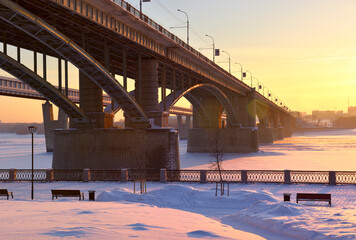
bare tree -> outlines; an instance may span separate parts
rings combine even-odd
[[[224,140],[222,136],[221,135],[221,131],[220,129],[216,129],[212,139],[212,147],[211,145],[212,150],[210,154],[210,155],[212,159],[211,168],[215,170],[218,170],[220,181],[220,190],[221,196],[224,195],[224,185],[222,175],[222,163],[224,159]],[[215,195],[217,196],[218,183],[217,185],[216,183],[216,191]]]

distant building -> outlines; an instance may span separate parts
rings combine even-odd
[[[312,118],[316,120],[325,120],[327,119],[333,121],[337,119],[338,118],[343,116],[343,111],[312,111]]]
[[[350,106],[352,107],[348,107],[348,115],[351,116],[356,116],[356,106]]]
[[[341,117],[336,120],[334,124],[335,127],[340,128],[356,128],[356,116],[351,116],[347,117]]]

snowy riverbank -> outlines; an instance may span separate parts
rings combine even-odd
[[[230,184],[230,196],[221,196],[215,197],[215,184],[209,184],[147,183],[147,194],[133,194],[133,183],[100,182],[92,183],[70,182],[55,182],[53,183],[35,183],[35,201],[30,201],[30,183],[2,183],[2,188],[7,188],[14,192],[15,200],[0,200],[0,206],[1,232],[10,239],[16,239],[20,236],[24,239],[56,239],[60,238],[70,239],[74,238],[93,239],[129,239],[133,238],[146,239],[193,239],[197,238],[210,239],[350,239],[356,239],[356,186],[294,185],[272,184]],[[313,202],[295,203],[295,196],[297,192],[332,193],[332,208],[325,202]],[[75,198],[61,198],[51,201],[50,189],[79,189],[85,193],[86,201],[79,201]],[[96,202],[87,202],[88,190],[96,190]],[[283,202],[283,195],[286,191],[292,194],[291,202]],[[246,233],[251,232],[260,236]]]
[[[30,201],[30,182],[2,182],[0,186],[14,192],[15,200],[0,200],[0,208],[1,232],[9,239],[71,239],[75,238],[90,239],[193,239],[197,238],[208,239],[271,239],[275,240],[294,239],[356,239],[356,185],[338,186],[293,184],[289,185],[279,184],[230,184],[230,196],[215,196],[215,185],[194,183],[148,183],[146,195],[133,194],[133,183],[101,182],[69,182],[35,183],[35,201]],[[347,170],[356,171],[356,130],[343,130],[300,134],[271,145],[261,146],[260,152],[247,154],[225,154],[224,169],[279,169],[302,170]],[[29,135],[0,134],[0,168],[30,168],[31,140]],[[180,141],[181,168],[198,169],[210,168],[210,154],[197,154],[187,153],[185,149],[186,141]],[[97,202],[79,201],[75,199],[65,199],[51,200],[50,189],[80,189],[88,196],[88,190],[96,190]],[[45,153],[44,135],[35,135],[35,168],[50,168],[52,153]],[[295,196],[297,192],[332,193],[332,208],[324,202],[310,202],[295,204]],[[292,193],[291,203],[282,202],[283,193]]]

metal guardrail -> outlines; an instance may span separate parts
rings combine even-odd
[[[164,169],[158,170],[146,170],[132,169],[110,170],[86,169],[34,169],[34,181],[41,181],[45,182],[58,181],[120,181],[122,182],[139,180],[169,182],[198,182],[203,183],[212,182],[220,182],[220,174],[218,170],[168,170]],[[270,183],[293,184],[328,184],[332,185],[341,184],[356,184],[356,171],[305,171],[273,170],[222,170],[221,174],[223,182],[240,183]],[[31,169],[0,169],[0,181],[31,181]]]
[[[73,0],[52,0],[86,17],[121,34],[134,41],[152,50],[161,55],[169,57],[172,60],[188,68],[192,68],[194,64],[189,62],[183,57],[172,53],[168,54],[167,49],[162,45],[153,39],[151,37],[149,41],[143,40],[143,38],[140,31],[136,31],[127,24],[125,24],[115,16],[111,14],[105,16],[102,14],[97,15],[98,9],[91,3],[87,2],[84,0],[79,1]],[[242,85],[248,88],[253,87],[243,82],[243,80],[238,78],[231,74],[214,62],[200,52],[192,47],[175,35],[156,22],[124,0],[110,0],[122,9],[133,15],[135,17],[141,20],[141,21],[165,36],[197,57],[212,66],[213,66],[230,79],[230,81],[225,82],[217,81],[221,84],[228,88],[238,82]],[[287,111],[284,107],[280,106],[273,101],[272,101],[259,92],[259,88],[257,88],[257,94],[262,96],[264,100],[268,101],[274,106],[283,110]],[[86,4],[84,8],[83,3]],[[197,71],[201,73],[201,70]]]

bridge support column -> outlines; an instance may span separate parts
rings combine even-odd
[[[266,144],[268,144],[273,143],[274,139],[274,137],[273,128],[268,127],[260,125],[258,127],[258,137],[259,143]]]
[[[188,137],[188,131],[190,127],[191,117],[192,116],[186,116],[186,120],[184,124],[183,125],[182,116],[180,115],[177,116],[178,128],[179,138],[182,139],[187,139]]]
[[[293,133],[291,117],[289,116],[284,116],[282,119],[283,133],[284,137],[291,137]]]
[[[273,136],[274,140],[282,140],[284,139],[283,132],[283,127],[276,127],[278,128],[273,128]]]
[[[163,128],[159,129],[97,129],[82,129],[54,130],[54,143],[53,162],[52,167],[55,169],[82,169],[86,168],[95,169],[120,169],[124,168],[157,169],[165,168],[169,170],[180,169],[179,155],[178,138],[177,132],[170,129]]]
[[[168,126],[168,114],[164,112],[159,111],[158,96],[158,87],[159,75],[158,71],[159,61],[154,59],[141,59],[139,56],[138,64],[138,68],[136,73],[135,94],[136,101],[138,101],[148,118],[153,122],[155,126],[164,127]],[[130,122],[129,124],[127,120],[128,126],[130,126]]]
[[[221,128],[222,124],[221,117],[223,109],[221,103],[217,100],[215,96],[207,96],[203,97],[200,97],[199,99],[202,106],[206,112],[207,115],[210,121],[210,126],[207,126],[210,127],[217,128]],[[197,116],[197,110],[196,112],[193,106],[193,127],[196,128],[207,127],[202,125],[204,124],[200,122],[198,117]]]
[[[103,112],[102,89],[98,86],[90,79],[82,73],[80,73],[80,108],[86,113],[93,123],[95,128],[109,128],[113,127],[113,114]]]
[[[256,103],[255,90],[254,88],[246,95],[248,96],[238,97],[237,102],[237,114],[238,122],[241,123],[242,127],[256,127]]]
[[[189,130],[188,142],[187,147],[187,152],[198,152],[211,153],[214,148],[217,144],[222,147],[222,151],[225,153],[241,153],[254,152],[258,151],[258,143],[257,128],[205,128],[207,129],[199,128],[194,128]]]
[[[53,106],[47,100],[46,103],[42,104],[43,117],[44,123],[45,138],[46,144],[46,151],[49,152],[53,152],[54,145],[53,142],[53,130],[56,129],[67,129],[68,121],[68,119],[65,113],[60,109],[59,108],[58,116],[58,120],[54,120],[53,113]]]

